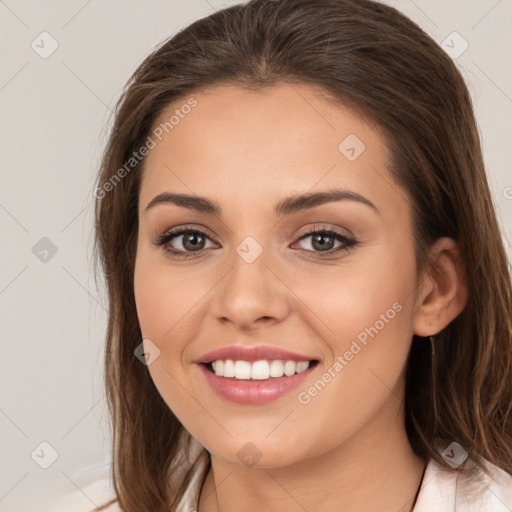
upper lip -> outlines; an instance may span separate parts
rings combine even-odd
[[[209,352],[201,357],[196,363],[201,364],[207,364],[219,360],[242,360],[252,362],[259,360],[281,360],[304,361],[311,361],[316,359],[314,358],[292,352],[272,346],[257,346],[253,347],[239,346],[232,346],[222,348]]]

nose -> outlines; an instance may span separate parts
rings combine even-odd
[[[242,244],[233,253],[229,263],[231,267],[216,289],[211,311],[220,322],[232,324],[240,330],[247,331],[262,325],[281,322],[289,315],[290,305],[290,293],[279,274],[279,272],[272,263],[272,258],[269,249],[264,249],[255,258],[255,243],[246,245]]]

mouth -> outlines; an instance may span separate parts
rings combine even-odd
[[[262,405],[276,400],[280,398],[284,398],[295,390],[314,374],[319,366],[319,360],[300,361],[284,360],[260,360],[254,361],[217,359],[217,360],[197,365],[210,389],[219,397],[232,403],[250,405]]]

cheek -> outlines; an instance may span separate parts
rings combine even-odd
[[[166,292],[165,280],[163,275],[160,279],[145,263],[143,258],[138,258],[135,269],[134,280],[134,293],[138,318],[142,334],[144,338],[149,338],[155,341],[161,340],[164,332],[172,327],[172,312],[175,311],[172,301],[172,293]]]
[[[212,283],[201,278],[188,269],[173,267],[167,264],[162,256],[153,251],[143,248],[137,254],[134,275],[134,293],[138,319],[143,339],[150,339],[160,349],[160,355],[148,368],[152,378],[161,395],[174,412],[180,409],[180,405],[188,402],[190,397],[183,390],[189,377],[191,355],[189,349],[194,340],[201,336],[201,322],[205,315],[204,304],[208,289],[212,287]]]
[[[415,259],[404,257],[397,260],[390,255],[374,265],[362,265],[349,276],[345,274],[337,280],[326,280],[321,293],[314,292],[317,298],[316,311],[321,311],[322,319],[332,332],[327,339],[332,359],[326,362],[323,372],[311,386],[300,390],[298,412],[317,419],[307,423],[308,436],[316,435],[325,440],[326,446],[339,437],[349,437],[356,432],[378,412],[384,402],[400,397],[402,384],[400,380],[406,361],[412,336],[413,289],[415,280]],[[333,424],[332,428],[325,429],[325,424]]]
[[[162,264],[162,258],[143,250],[137,256],[134,275],[134,291],[137,313],[142,333],[145,338],[150,338],[162,344],[170,338],[176,339],[176,331],[179,331],[186,322],[187,314],[199,301],[203,293],[196,282],[187,277],[187,272]]]
[[[412,325],[412,308],[416,283],[416,265],[413,251],[402,248],[397,244],[392,246],[377,246],[373,249],[365,251],[364,256],[355,255],[347,264],[331,271],[297,277],[293,282],[293,288],[296,295],[304,299],[307,304],[320,318],[333,356],[344,352],[349,349],[352,340],[359,339],[364,343],[365,339],[373,339],[371,335],[378,335],[379,344],[391,343],[395,345],[402,343],[406,349],[411,339],[407,333]]]
[[[198,291],[181,283],[178,272],[171,272],[164,265],[156,264],[148,253],[140,251],[137,256],[134,274],[134,291],[137,313],[143,339],[150,339],[158,348],[161,354],[147,368],[160,395],[180,421],[190,423],[193,419],[193,415],[202,413],[190,406],[190,396],[185,390],[186,377],[183,370],[183,352],[186,341],[194,333],[184,332],[191,327],[186,325],[186,313],[197,300]]]
[[[324,280],[322,286],[316,285],[314,294],[316,302],[312,309],[321,312],[322,321],[329,327],[330,333],[327,339],[332,359],[326,362],[326,369],[331,373],[324,378],[333,380],[333,384],[317,403],[320,410],[331,402],[344,403],[356,417],[362,413],[362,403],[371,410],[379,404],[396,384],[405,364],[413,333],[413,306],[416,277],[416,265],[413,252],[394,248],[379,251],[379,257],[372,256],[368,261],[359,261],[347,272],[334,279]],[[307,292],[305,288],[297,293],[300,297]]]

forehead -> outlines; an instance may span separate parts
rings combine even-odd
[[[229,202],[234,209],[269,206],[284,196],[335,187],[343,187],[374,198],[376,203],[384,203],[398,193],[403,195],[393,182],[387,168],[389,156],[385,141],[377,129],[367,123],[350,110],[328,99],[319,89],[302,84],[282,84],[254,91],[233,86],[219,86],[180,99],[170,104],[155,123],[151,135],[156,144],[146,157],[140,195],[141,210],[156,195],[169,190],[176,192],[213,197],[221,204]]]

